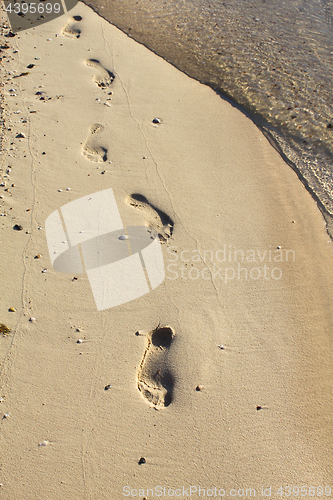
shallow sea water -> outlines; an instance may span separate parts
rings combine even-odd
[[[333,108],[332,85],[333,55],[333,0],[210,0],[91,0],[86,2],[105,18],[189,75],[230,97],[244,108],[295,170],[316,199],[326,218],[332,236],[333,224],[329,214],[333,217]]]

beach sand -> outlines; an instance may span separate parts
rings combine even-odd
[[[69,19],[69,14],[7,40],[4,83],[6,134],[1,159],[5,185],[1,189],[1,269],[0,322],[12,329],[10,334],[0,338],[1,372],[0,494],[4,500],[152,498],[159,495],[145,490],[157,487],[182,491],[194,486],[226,498],[244,498],[271,487],[271,498],[279,498],[278,487],[332,487],[332,345],[333,249],[321,213],[300,181],[247,116],[208,88],[182,73],[99,17],[81,2],[69,13],[81,20]],[[66,203],[112,187],[124,226],[151,225],[163,236],[161,244],[166,274],[164,282],[148,294],[113,308],[98,312],[86,274],[60,273],[51,268],[44,223],[49,215]],[[171,402],[160,397],[158,406],[148,401],[138,389],[138,381],[149,386],[160,370],[170,372]],[[161,344],[148,344],[156,328],[160,328]],[[13,230],[15,224],[23,226],[21,231]],[[194,488],[191,497],[200,497]]]

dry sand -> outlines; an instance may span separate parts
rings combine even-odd
[[[232,490],[253,488],[261,498],[261,488],[272,487],[272,498],[281,498],[277,493],[279,486],[329,486],[332,479],[332,372],[333,249],[318,208],[295,174],[246,116],[207,87],[195,82],[103,20],[81,2],[70,12],[83,20],[68,24],[68,15],[9,39],[3,62],[6,128],[6,138],[1,158],[3,174],[11,167],[1,191],[1,270],[0,321],[13,330],[8,336],[0,338],[1,366],[1,424],[0,497],[6,500],[54,499],[110,499],[135,498],[135,492],[126,497],[125,485],[132,489],[161,487],[186,489],[190,487],[225,489],[225,498],[245,498]],[[97,311],[86,274],[62,274],[52,269],[45,234],[45,219],[69,201],[112,187],[124,225],[152,225],[161,233],[169,230],[162,247],[167,277],[159,287],[138,299],[104,311]],[[165,409],[148,403],[138,389],[138,372],[147,383],[161,367],[171,372],[174,382],[172,402]],[[151,333],[158,325],[171,328],[174,336],[164,348],[153,346],[145,353]],[[223,263],[223,250],[242,250],[250,262],[236,262],[233,258]],[[133,206],[132,194],[144,195],[150,205]],[[162,229],[163,223],[155,209],[165,212],[174,226]],[[153,498],[152,492],[138,492],[137,498]],[[14,224],[22,225],[23,231],[13,231]],[[151,123],[157,116],[162,123]]]

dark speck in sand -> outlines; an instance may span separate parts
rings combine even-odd
[[[155,124],[160,124],[161,122],[162,121],[158,118],[155,118],[151,121]]]
[[[105,386],[104,389],[106,391],[110,389],[111,388],[111,384],[109,384]]]
[[[23,227],[21,225],[15,224],[13,227],[14,230],[19,231],[23,230]]]
[[[332,129],[333,127],[332,123],[328,123],[330,124],[327,124],[327,129]]]
[[[29,69],[33,68],[35,65],[34,64],[30,64],[26,67]]]
[[[256,409],[258,411],[262,409],[262,406],[257,406]]]
[[[140,465],[146,463],[146,461],[144,457],[141,457],[138,463]]]

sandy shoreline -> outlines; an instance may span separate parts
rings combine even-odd
[[[125,1],[86,0],[86,4],[92,7],[99,15],[191,77],[230,97],[250,113],[252,119],[299,176],[318,204],[327,221],[329,233],[333,239],[332,171],[332,133],[331,112],[332,106],[326,69],[331,66],[331,40],[332,0],[324,3],[311,0],[304,6],[297,0],[292,3],[275,5],[256,0],[249,2],[210,0],[179,2],[171,0],[129,0]]]
[[[225,498],[232,498],[231,489],[254,488],[258,497],[262,489],[271,486],[274,499],[279,486],[330,486],[332,463],[332,297],[333,251],[321,214],[299,180],[250,120],[208,88],[184,75],[79,3],[71,13],[83,19],[69,24],[66,37],[62,32],[68,18],[60,18],[9,40],[5,87],[7,136],[1,162],[5,185],[1,189],[1,268],[0,321],[13,329],[9,336],[1,338],[1,413],[9,416],[1,420],[1,494],[3,499],[101,499],[126,497],[124,487],[140,488],[196,486],[225,489]],[[87,274],[60,273],[51,268],[44,225],[48,216],[67,203],[112,187],[124,226],[151,225],[162,235],[167,230],[159,213],[167,214],[173,226],[162,245],[166,276],[164,282],[149,294],[111,309],[97,312]],[[146,370],[151,375],[165,365],[174,377],[172,404],[156,411],[136,388],[149,335],[158,325],[171,327],[175,335],[169,347],[148,351]],[[223,261],[222,249],[254,251],[255,260],[242,261],[240,272],[237,259]],[[149,204],[134,205],[135,195],[143,195]],[[191,258],[206,251],[205,260]],[[22,225],[23,231],[13,231],[14,224]],[[13,78],[28,70],[30,75]],[[285,250],[294,251],[287,260]]]

